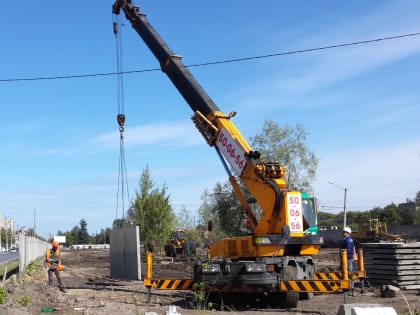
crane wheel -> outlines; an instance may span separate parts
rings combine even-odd
[[[280,307],[285,308],[293,308],[297,307],[298,302],[299,298],[299,293],[297,292],[283,292],[282,294],[281,292],[280,303]],[[290,265],[289,265],[285,267],[284,272],[284,279],[297,279],[297,270],[296,266]]]

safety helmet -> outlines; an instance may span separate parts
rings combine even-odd
[[[344,227],[342,231],[347,233],[351,234],[352,232],[350,227]]]
[[[53,248],[58,248],[59,247],[59,243],[56,241],[54,241],[51,243]]]

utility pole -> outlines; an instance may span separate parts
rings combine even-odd
[[[347,190],[350,188],[343,187],[335,183],[328,181],[328,183],[333,185],[343,190],[344,190],[344,203],[343,208],[344,212],[343,227],[343,228],[347,226],[347,220],[346,216],[347,216],[346,212],[346,208]]]

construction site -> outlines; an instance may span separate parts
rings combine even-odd
[[[419,204],[407,199],[409,205],[404,224],[413,224],[414,232],[393,233],[380,218],[371,217],[349,225],[347,219],[347,188],[327,181],[344,191],[344,205],[336,208],[343,211],[343,222],[323,228],[318,222],[319,202],[311,183],[314,179],[319,159],[299,141],[286,141],[282,147],[307,154],[282,156],[283,162],[270,150],[278,144],[268,136],[270,131],[276,130],[274,122],[265,116],[268,130],[258,148],[258,137],[246,137],[238,128],[255,124],[236,119],[237,111],[224,112],[208,94],[178,54],[174,53],[151,23],[142,8],[130,0],[114,0],[110,12],[113,18],[112,29],[116,42],[117,72],[111,74],[117,76],[118,126],[119,148],[117,199],[115,217],[107,241],[103,230],[103,244],[89,244],[89,240],[99,240],[97,229],[95,238],[87,233],[87,222],[83,218],[73,234],[61,231],[54,220],[67,220],[71,215],[59,207],[46,216],[53,228],[57,228],[57,235],[50,234],[49,242],[37,235],[34,209],[32,229],[19,229],[16,233],[19,267],[8,271],[9,260],[3,264],[3,281],[0,291],[0,314],[7,314],[132,314],[156,315],[205,314],[283,314],[358,315],[367,314],[400,315],[420,315],[420,244],[417,240],[420,215]],[[161,195],[154,190],[148,167],[141,175],[140,190],[133,201],[128,196],[128,178],[125,158],[126,120],[124,106],[121,29],[129,25],[136,38],[131,42],[141,42],[154,58],[159,70],[190,109],[190,121],[202,143],[219,163],[235,205],[221,202],[214,209],[203,202],[199,208],[201,221],[191,229],[180,229],[182,218],[175,218],[164,183]],[[205,166],[200,165],[193,169],[190,162],[184,163],[183,155],[194,155],[182,147],[181,154],[169,154],[163,149],[147,157],[153,162],[159,155],[169,160],[173,155],[179,159],[172,172],[184,173],[187,169],[192,176],[204,178]],[[379,39],[293,51],[298,53],[345,47],[395,39],[391,36]],[[135,156],[146,156],[148,141],[159,141],[161,128],[156,127],[152,134],[138,141],[143,144]],[[67,157],[115,137],[104,136],[61,154]],[[385,218],[392,222],[400,222],[393,203]],[[86,209],[90,209],[88,195],[102,187],[100,181],[93,189],[84,191]],[[104,212],[78,210],[89,214],[93,220],[103,220]],[[243,61],[251,58],[239,58],[213,64]],[[191,183],[184,188],[189,203]],[[301,170],[293,163],[292,158],[302,161]],[[142,192],[150,192],[154,199],[143,198]],[[306,134],[297,124],[297,130],[305,140]],[[218,196],[223,193],[209,193],[207,189],[203,195]],[[237,217],[235,223],[228,221],[234,212]],[[399,37],[413,37],[420,33],[410,33]],[[157,114],[164,116],[165,109],[158,109]],[[145,121],[155,115],[146,112]],[[63,195],[71,195],[72,190],[64,190]],[[198,154],[193,160],[198,164],[200,158]],[[101,207],[109,207],[109,202],[103,202]],[[51,149],[44,155],[55,154]],[[272,57],[272,54],[253,58]],[[234,226],[235,230],[221,229]],[[192,239],[194,233],[200,240]],[[93,165],[100,165],[98,158]],[[188,212],[184,205],[179,208]]]
[[[221,311],[219,305],[199,307],[200,299],[190,291],[180,290],[151,290],[150,295],[143,281],[124,281],[110,278],[109,250],[105,249],[100,250],[87,249],[83,250],[62,250],[64,269],[61,274],[67,289],[66,293],[59,292],[58,287],[48,287],[46,277],[45,270],[27,270],[21,283],[11,283],[7,285],[9,294],[6,304],[0,306],[0,314],[40,314],[42,309],[52,311],[56,314],[89,314],[93,315],[117,313],[122,314],[145,314],[150,311],[159,314],[262,314],[315,314],[336,315],[344,301],[344,295],[342,291],[329,294],[316,294],[309,300],[300,300],[297,308],[283,309],[270,306],[261,296],[244,295],[241,300],[233,304],[226,304]],[[376,304],[394,308],[398,314],[418,314],[420,307],[419,290],[402,290],[394,294],[382,293],[380,285],[372,285],[369,279],[365,284],[365,292],[357,282],[355,296],[349,296],[347,303],[354,305],[369,305]],[[192,273],[193,260],[187,257],[172,259],[160,254],[155,257],[153,268],[155,277],[190,278]],[[339,248],[332,249],[321,249],[316,259],[317,268],[324,271],[339,270]],[[143,276],[146,274],[146,262],[142,261]],[[177,313],[167,313],[171,307],[175,307]],[[379,268],[386,264],[376,264]],[[391,280],[382,283],[395,283]]]

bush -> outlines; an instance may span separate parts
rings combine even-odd
[[[0,304],[4,304],[6,302],[7,294],[7,290],[4,288],[0,288]]]

